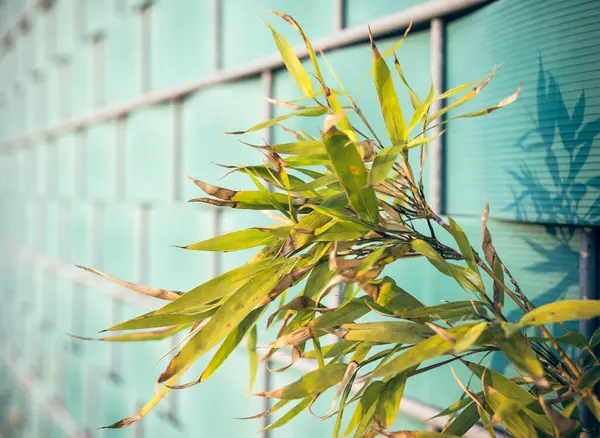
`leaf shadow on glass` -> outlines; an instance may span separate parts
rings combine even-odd
[[[518,169],[506,169],[515,182],[512,188],[513,202],[506,206],[506,210],[514,211],[516,221],[542,224],[552,245],[543,245],[531,238],[526,239],[527,246],[542,257],[541,261],[525,266],[525,270],[533,275],[556,274],[561,278],[555,284],[546,286],[545,290],[531,301],[537,306],[565,299],[569,289],[579,285],[579,270],[568,268],[579,264],[579,233],[577,225],[600,223],[600,176],[587,176],[586,166],[595,140],[600,133],[600,118],[586,122],[586,93],[582,87],[578,100],[572,108],[568,108],[558,82],[549,71],[545,70],[540,55],[536,92],[536,113],[530,115],[534,126],[522,134],[515,145],[520,154],[542,153],[544,157],[541,171],[529,165],[525,159]],[[496,369],[505,367],[507,363],[498,354],[493,361]],[[508,315],[508,320],[518,320],[522,314],[518,309]],[[576,330],[577,322],[567,323],[568,329]],[[561,334],[562,330],[555,330],[555,335]],[[566,154],[568,159],[558,160]],[[587,207],[591,197],[594,201]],[[556,263],[559,257],[563,263]]]

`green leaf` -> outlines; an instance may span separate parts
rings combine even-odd
[[[248,395],[250,395],[255,382],[258,370],[258,363],[257,344],[258,332],[257,327],[255,324],[251,329],[247,337],[247,352],[249,360],[249,376],[248,391]]]
[[[310,97],[314,95],[312,83],[308,74],[288,41],[267,23],[265,22],[271,33],[287,69],[298,87],[303,94]]]
[[[300,155],[308,155],[321,154],[326,152],[325,147],[322,141],[319,140],[315,141],[311,140],[309,141],[301,141],[290,143],[273,144],[271,147],[275,152],[279,154]]]
[[[369,184],[374,185],[386,179],[389,173],[397,159],[398,155],[404,150],[405,146],[396,145],[396,146],[387,147],[378,152],[373,163],[369,177]]]
[[[463,96],[443,108],[430,116],[427,120],[432,121],[437,119],[451,110],[457,107],[462,105],[471,100],[481,92],[490,81],[493,76],[497,71],[497,69],[493,69],[495,70],[487,76],[481,81],[477,83],[478,85]],[[470,84],[472,85],[458,87],[455,89],[445,93],[441,96],[438,97],[438,99],[445,95],[449,93],[455,94],[463,90],[461,88],[465,87],[468,88],[475,84]],[[459,89],[460,91],[453,91]]]
[[[600,316],[600,300],[564,300],[541,306],[524,315],[518,324],[519,327],[523,327],[541,325],[573,320],[582,320],[589,319]]]
[[[469,268],[449,263],[434,249],[425,241],[417,239],[411,242],[412,248],[417,252],[425,256],[434,267],[444,274],[453,278],[464,288],[481,294],[485,294],[485,290],[479,274]]]
[[[83,340],[111,342],[137,342],[156,341],[163,340],[185,329],[190,326],[190,323],[168,327],[158,330],[146,332],[140,332],[117,335],[99,338],[93,338],[85,337],[69,334],[72,338]]]
[[[532,342],[544,343],[547,342],[554,342],[566,344],[575,346],[579,348],[584,348],[587,344],[586,338],[581,333],[575,332],[568,332],[564,334],[557,337],[548,338],[541,336],[538,337],[530,336],[527,338]]]
[[[477,404],[467,397],[463,400],[468,403],[467,407],[458,415],[454,419],[448,427],[444,431],[444,433],[450,434],[458,436],[462,436],[474,426],[480,419],[480,417]]]
[[[274,262],[266,260],[246,264],[222,274],[194,288],[176,300],[155,311],[155,315],[163,315],[179,313],[187,314],[195,312],[197,308],[200,311],[205,310],[208,304],[221,299],[230,295],[250,281],[256,275]]]
[[[327,113],[327,109],[319,107],[319,108],[298,111],[273,118],[262,122],[247,129],[248,130],[239,131],[225,132],[228,134],[232,134],[237,135],[252,132],[258,131],[280,123],[281,122],[294,117],[316,117],[321,116]]]
[[[486,400],[496,416],[501,420],[512,434],[520,438],[537,438],[538,435],[530,420],[522,411],[524,405],[516,401],[508,399],[499,392],[489,389],[486,393]]]
[[[404,371],[423,362],[440,356],[446,354],[452,350],[454,343],[450,340],[444,338],[437,334],[423,341],[420,342],[408,350],[404,352],[374,372],[372,377],[380,377]],[[456,326],[447,330],[448,335],[458,340],[467,333],[474,324],[463,324],[465,325]]]
[[[360,297],[350,301],[332,311],[324,313],[310,322],[309,326],[312,330],[325,329],[338,326],[352,322],[368,313],[370,309],[366,303],[365,297]]]
[[[137,330],[172,326],[201,321],[211,317],[215,313],[216,309],[211,309],[211,310],[195,314],[188,315],[172,314],[168,314],[164,315],[160,314],[156,314],[156,311],[152,311],[118,324],[102,331],[112,331]]]
[[[371,36],[371,43],[373,55],[373,64],[375,88],[376,88],[384,121],[388,135],[393,146],[403,146],[406,142],[407,132],[405,122],[397,93],[396,93],[391,73],[384,59],[379,52]]]
[[[458,223],[457,223],[450,217],[448,217],[448,221],[450,228],[451,233],[458,245],[461,253],[465,259],[469,267],[474,271],[479,274],[479,270],[472,248],[468,239],[465,233]]]
[[[301,399],[322,392],[331,387],[341,382],[344,376],[347,366],[346,364],[329,363],[324,367],[309,372],[296,381],[286,386],[270,392],[262,392],[255,395],[269,398],[288,399]]]
[[[323,135],[323,139],[327,151],[339,180],[346,193],[348,200],[353,208],[362,219],[369,223],[376,223],[378,219],[378,206],[376,194],[373,188],[367,186],[368,180],[368,174],[354,143],[352,143],[346,135],[333,127]]]
[[[388,436],[392,438],[459,438],[458,436],[445,433],[416,430],[414,431],[403,431],[391,432]]]
[[[341,340],[339,341],[322,347],[322,353],[324,358],[332,358],[343,352],[349,348],[357,345],[358,343],[354,341],[349,341]],[[304,358],[312,359],[316,359],[316,353],[313,349],[303,354]]]
[[[511,363],[524,372],[538,381],[543,386],[547,385],[544,376],[544,369],[541,363],[524,336],[519,331],[508,337],[497,337],[498,345]]]
[[[216,312],[203,329],[196,334],[183,346],[179,352],[170,362],[167,368],[158,379],[159,383],[164,382],[174,376],[180,375],[188,369],[196,360],[215,346],[236,328],[241,320],[251,313],[258,304],[277,284],[282,277],[291,269],[293,261],[289,260],[282,263],[272,264],[265,268],[231,296],[227,300]]]
[[[355,217],[347,215],[335,209],[312,204],[306,204],[301,208],[309,208],[323,215],[334,219],[338,222],[355,230],[361,232],[367,232],[373,229]]]
[[[466,351],[474,345],[475,345],[482,335],[489,327],[487,322],[483,322],[474,325],[468,329],[466,333],[458,339],[456,341],[454,347],[454,352],[458,354]]]
[[[313,403],[314,396],[308,396],[302,400],[285,414],[280,418],[267,426],[260,431],[272,430],[280,427],[286,424],[305,410]]]
[[[472,362],[465,361],[465,365],[480,379],[484,378],[486,385],[494,389],[502,394],[507,398],[516,400],[526,405],[537,401],[537,398],[531,393],[501,374],[491,369]]]
[[[374,381],[368,386],[361,397],[357,408],[361,408],[361,417],[354,436],[356,438],[362,437],[370,431],[374,422],[374,415],[378,406],[378,400],[381,394],[381,392],[385,384],[381,381]]]
[[[394,64],[397,72],[401,80],[406,87],[408,91],[413,109],[415,110],[421,106],[422,102],[413,90],[407,80],[401,67],[398,58],[394,52]],[[385,58],[385,51],[384,56]]]
[[[265,306],[254,310],[240,322],[238,326],[230,333],[221,344],[219,348],[205,369],[200,377],[200,382],[204,381],[210,377],[230,355],[239,344],[250,329],[254,328],[257,321],[261,316],[266,308]]]
[[[343,339],[355,341],[362,341],[406,344],[414,344],[430,337],[434,332],[426,326],[410,322],[393,322],[371,322],[359,324],[344,324],[340,326],[341,333],[339,334]]]
[[[591,348],[595,348],[599,343],[600,345],[600,328],[599,328],[595,330],[589,341],[589,347]]]
[[[443,134],[439,134],[434,137],[421,137],[415,138],[409,141],[406,145],[406,149],[410,149],[424,145],[433,141],[442,135]]]
[[[406,382],[409,376],[409,372],[397,374],[391,379],[385,383],[380,395],[376,412],[376,415],[379,419],[383,427],[388,428],[395,420],[398,414]]]
[[[481,314],[486,314],[486,307],[481,302],[460,301],[456,301],[435,306],[426,306],[403,310],[395,312],[396,315],[405,319],[414,319],[423,318],[428,320],[447,319],[452,319],[462,317],[471,317],[476,315],[476,309]]]
[[[273,10],[269,10],[268,12],[278,16],[283,19],[296,29],[301,36],[304,42],[306,47],[317,78],[321,81],[323,80],[322,76],[315,52],[311,42],[301,27],[296,20],[289,15]]]
[[[435,93],[433,84],[431,84],[429,92],[427,97],[425,101],[419,106],[415,109],[405,133],[405,140],[407,140],[408,135],[412,129],[414,129],[417,125],[426,115],[433,101],[434,101]]]
[[[575,383],[575,386],[579,389],[585,389],[590,388],[596,385],[600,379],[600,366],[594,366],[589,369],[583,374],[579,377]]]
[[[236,251],[261,246],[269,243],[275,239],[269,229],[252,228],[228,233],[193,244],[183,247],[188,250],[211,251],[225,252]]]

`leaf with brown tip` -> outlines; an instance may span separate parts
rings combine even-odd
[[[152,297],[172,301],[184,295],[183,292],[178,291],[166,290],[154,287],[139,285],[118,279],[100,271],[92,268],[85,267],[80,265],[75,265],[79,268],[105,278],[111,281],[135,292]]]

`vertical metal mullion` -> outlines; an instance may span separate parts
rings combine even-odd
[[[173,120],[173,134],[172,157],[173,155],[172,196],[174,201],[180,201],[182,198],[182,144],[181,146],[182,138],[182,101],[179,99],[172,102]]]
[[[141,22],[141,75],[141,92],[146,93],[150,91],[150,18],[149,14],[152,3],[147,3],[141,6],[139,13]]]
[[[70,64],[67,59],[61,59],[59,63],[59,84],[61,100],[60,99],[59,117],[63,120],[67,120],[70,116],[70,110],[71,112],[70,103],[71,99],[70,86],[69,70]]]
[[[429,184],[430,186],[429,203],[435,212],[442,215],[445,211],[444,200],[444,162],[443,141],[440,135],[441,130],[441,126],[439,125],[432,129],[431,136],[437,138],[429,144],[429,158],[428,156],[430,171]],[[434,88],[436,95],[440,95],[444,87],[445,68],[444,27],[444,22],[439,18],[434,18],[430,24],[430,36],[431,40],[430,49],[430,66],[431,72],[434,82]],[[437,100],[432,104],[431,113],[435,112],[442,108],[445,103],[441,100]]]
[[[103,35],[97,35],[93,41],[93,62],[94,66],[93,71],[93,78],[94,106],[97,108],[102,107],[105,103],[106,77],[105,47],[104,43],[105,39]]]
[[[125,196],[125,188],[126,184],[125,175],[126,168],[125,164],[126,156],[126,128],[127,116],[124,116],[117,119],[115,125],[115,182],[114,187],[115,191],[114,195],[116,199],[123,199]]]
[[[341,31],[344,27],[345,0],[333,0],[333,27],[332,31],[335,32]]]
[[[261,79],[263,87],[263,97],[273,97],[273,72],[270,70],[264,70],[261,75]],[[267,360],[265,364],[265,371],[262,391],[266,392],[270,391],[271,385],[271,381],[269,369],[271,368],[271,361]],[[273,106],[265,100],[263,104],[264,118],[266,120],[273,118]],[[267,144],[271,144],[273,140],[273,127],[271,126],[265,132],[265,140]],[[270,408],[271,403],[269,398],[265,397],[263,400],[263,410],[265,411]],[[268,430],[262,430],[262,438],[267,438],[271,435]],[[263,418],[263,427],[265,427],[269,424],[268,417]]]
[[[149,268],[149,256],[148,258],[149,248],[150,214],[150,204],[142,204],[139,206],[138,217],[138,227],[137,252],[136,256],[137,266],[137,283],[148,284]]]
[[[82,129],[78,129],[75,134],[75,155],[76,153],[75,162],[75,194],[80,197],[84,197],[86,192],[85,175],[86,164],[85,153],[85,140],[86,132]]]
[[[121,376],[122,352],[123,344],[115,342],[109,342],[109,379],[118,384],[121,382]],[[119,297],[112,297],[112,319],[111,324],[116,324],[122,321],[123,307],[123,300]]]
[[[586,300],[596,300],[600,299],[600,279],[598,273],[600,262],[599,252],[600,248],[600,229],[596,227],[586,227],[581,230],[580,245],[580,298]],[[593,334],[600,326],[600,317],[587,320],[582,320],[579,324],[580,332],[589,340]],[[591,429],[598,426],[598,422],[593,414],[582,401],[579,406],[580,412],[580,418],[584,426]],[[597,397],[600,392],[600,385],[596,385],[594,392]],[[596,346],[595,352],[600,354],[600,348]]]
[[[222,69],[222,55],[221,57],[222,49],[222,5],[221,0],[212,0],[212,14],[213,34],[214,66],[214,70],[217,72]]]

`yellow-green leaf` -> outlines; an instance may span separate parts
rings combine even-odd
[[[406,382],[410,372],[408,372],[398,374],[385,383],[380,395],[376,412],[376,415],[379,419],[381,424],[386,428],[392,425],[398,414]]]
[[[280,53],[287,69],[298,87],[303,94],[310,97],[314,94],[312,83],[308,74],[291,46],[287,40],[267,23],[265,22],[272,34],[273,38]]]
[[[286,386],[273,391],[259,393],[255,395],[269,398],[288,399],[301,399],[322,392],[331,387],[341,382],[346,371],[347,365],[343,364],[330,363],[323,367],[309,372],[296,381]]]
[[[257,344],[258,332],[257,327],[255,324],[250,331],[247,337],[247,352],[249,360],[249,376],[248,391],[248,395],[250,395],[255,382],[258,370],[258,363]]]
[[[211,349],[232,332],[239,322],[248,315],[269,292],[276,286],[279,281],[289,270],[292,266],[293,261],[288,260],[284,263],[272,264],[265,268],[231,296],[227,300],[216,312],[203,329],[193,336],[170,362],[167,368],[161,375],[158,381],[162,383],[174,376],[180,375],[191,366],[193,362]]]
[[[280,427],[286,424],[305,410],[313,403],[314,397],[312,396],[308,396],[302,400],[285,414],[280,418],[261,430],[264,431],[275,429]]]
[[[397,145],[395,146],[387,147],[378,152],[373,163],[369,176],[369,184],[374,185],[386,179],[389,173],[397,159],[398,155],[404,150],[405,146],[403,145]]]
[[[414,346],[393,359],[373,373],[373,377],[379,377],[402,372],[427,360],[433,359],[451,351],[455,343],[448,339],[446,339],[438,334],[418,343]],[[447,330],[448,335],[455,339],[460,339],[474,324],[465,324],[460,326],[456,326]]]
[[[431,84],[429,92],[427,97],[425,101],[419,106],[415,110],[412,116],[408,126],[405,132],[405,140],[407,140],[409,134],[426,115],[431,105],[434,100],[435,94],[433,84]]]
[[[401,146],[405,144],[406,135],[406,126],[399,100],[393,82],[390,70],[378,50],[371,36],[371,43],[373,55],[373,64],[375,88],[376,88],[384,121],[388,135],[393,146]]]
[[[359,216],[368,223],[376,223],[378,218],[378,207],[377,198],[374,189],[368,186],[368,174],[354,143],[351,142],[347,135],[333,127],[323,135],[323,139],[328,154],[337,176],[346,193],[348,200]]]
[[[458,436],[462,436],[474,426],[480,419],[480,417],[477,404],[467,397],[463,400],[468,403],[465,409],[456,416],[450,424],[444,431],[444,433]]]
[[[424,325],[408,322],[384,321],[386,322],[371,322],[359,324],[344,324],[340,326],[341,331],[339,334],[343,339],[355,341],[363,341],[406,344],[414,344],[419,342],[432,336],[433,331]]]
[[[263,313],[265,309],[264,305],[263,307],[254,310],[240,322],[238,326],[230,333],[221,344],[219,348],[205,369],[200,377],[200,382],[204,381],[210,377],[230,355],[239,344],[250,329],[254,327],[257,321]]]
[[[265,245],[275,240],[269,229],[252,228],[228,233],[183,247],[188,250],[211,251],[225,252],[236,251],[255,247]]]
[[[305,141],[301,141],[290,143],[286,143],[274,144],[270,146],[275,152],[279,154],[290,155],[305,155],[318,154],[325,153],[325,147],[322,141],[318,140],[309,140]]]
[[[236,135],[250,132],[254,132],[278,124],[283,121],[289,119],[293,117],[316,117],[321,116],[327,112],[327,108],[317,108],[298,111],[280,116],[264,121],[245,130],[239,131],[225,132],[228,134],[232,134]]]
[[[533,310],[522,317],[518,325],[522,327],[549,324],[571,320],[582,320],[589,319],[600,316],[600,300],[564,300],[541,306]]]

